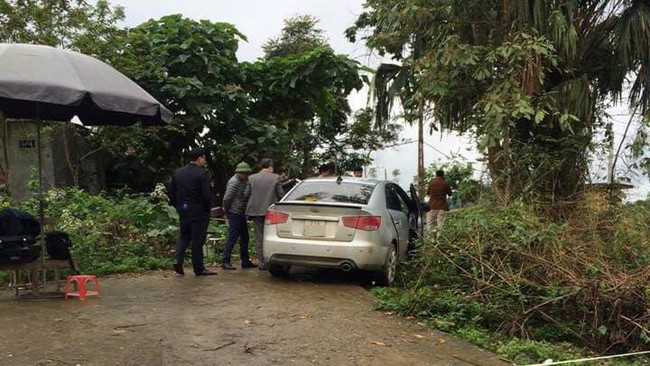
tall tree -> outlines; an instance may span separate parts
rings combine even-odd
[[[431,103],[436,122],[442,128],[474,132],[480,150],[486,154],[493,181],[505,202],[528,192],[549,192],[553,198],[567,197],[579,189],[586,175],[588,154],[596,130],[603,128],[604,108],[609,99],[619,102],[627,74],[633,77],[633,86],[629,105],[646,115],[648,110],[646,68],[650,59],[650,34],[644,31],[650,24],[650,8],[645,0],[591,1],[494,0],[485,1],[369,0],[365,11],[347,34],[353,39],[359,31],[371,29],[364,37],[369,47],[388,53],[404,63],[411,63],[418,72],[413,88]],[[419,48],[422,54],[415,58],[414,50]],[[423,48],[419,46],[420,40],[427,40]]]
[[[167,128],[152,130],[136,127],[129,129],[102,128],[98,133],[106,144],[111,146],[116,163],[138,166],[151,173],[146,175],[149,186],[166,179],[173,168],[183,163],[182,153],[186,149],[200,145],[208,149],[211,157],[208,163],[219,191],[224,184],[230,169],[237,161],[232,161],[234,145],[241,142],[234,137],[246,135],[248,126],[247,120],[248,96],[242,88],[243,75],[236,57],[238,41],[246,38],[232,24],[197,21],[177,15],[170,15],[154,20],[148,21],[117,36],[115,40],[95,49],[96,53],[104,55],[111,64],[137,82],[170,109],[175,115],[173,124]]]
[[[340,133],[334,140],[329,143],[322,155],[324,161],[329,161],[336,162],[340,171],[352,171],[357,168],[369,165],[372,161],[371,155],[373,151],[381,150],[399,139],[399,133],[401,129],[401,125],[394,123],[388,122],[381,128],[377,128],[374,118],[375,114],[374,109],[370,108],[366,108],[355,112],[344,131]]]
[[[256,90],[251,112],[257,118],[286,123],[293,137],[289,146],[289,156],[297,157],[299,161],[285,162],[300,167],[301,175],[306,176],[313,173],[313,168],[319,159],[335,162],[340,170],[350,169],[355,165],[366,165],[369,161],[369,149],[379,148],[388,141],[393,141],[397,136],[394,125],[380,132],[367,123],[367,111],[362,111],[350,120],[351,111],[347,99],[351,92],[362,87],[361,66],[356,62],[343,55],[336,55],[325,39],[323,30],[317,27],[319,20],[307,14],[287,19],[280,36],[269,40],[264,46],[265,56],[262,60],[252,65],[249,70],[254,70]]]
[[[73,44],[76,39],[84,35],[88,35],[90,39],[100,40],[104,35],[104,30],[113,28],[117,21],[124,20],[124,12],[121,6],[111,6],[109,2],[104,0],[99,0],[93,5],[83,0],[0,0],[0,38],[1,42],[42,44],[74,49]]]
[[[338,135],[347,129],[348,118],[351,111],[346,98],[355,89],[360,89],[363,85],[359,73],[359,64],[345,56],[336,55],[331,48],[319,47],[309,52],[283,57],[278,57],[245,65],[247,78],[246,87],[251,96],[252,102],[249,113],[251,117],[278,126],[284,126],[291,132],[291,139],[285,142],[283,163],[292,165],[291,160],[298,160],[292,164],[300,166],[300,175],[306,176],[312,173],[312,169],[317,152],[335,140]]]
[[[321,47],[328,46],[327,40],[325,39],[323,30],[317,27],[320,20],[310,15],[301,15],[286,19],[280,36],[269,40],[262,46],[265,54],[264,59],[268,60],[277,57],[284,57],[312,51],[316,48]]]
[[[353,90],[362,88],[362,80],[359,74],[360,64],[342,55],[336,55],[323,36],[323,30],[317,28],[318,20],[308,14],[287,19],[279,37],[269,40],[263,47],[265,54],[264,59],[251,66],[250,70],[254,70],[257,78],[256,83],[263,87],[256,90],[265,97],[253,97],[255,102],[251,110],[253,116],[265,120],[285,121],[293,136],[289,150],[300,159],[301,175],[306,176],[312,173],[317,151],[336,139],[347,127],[347,121],[351,111],[346,98]]]

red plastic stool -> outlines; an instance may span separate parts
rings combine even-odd
[[[68,296],[77,296],[81,300],[85,300],[86,296],[95,295],[100,295],[99,287],[99,283],[97,277],[92,275],[74,275],[67,277],[65,287],[65,299],[67,300]],[[89,281],[94,285],[94,290],[87,290],[87,282]],[[74,281],[77,286],[77,291],[71,291],[71,285]]]

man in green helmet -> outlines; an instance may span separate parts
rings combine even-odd
[[[223,207],[229,223],[228,236],[224,244],[224,252],[222,264],[222,268],[228,270],[234,270],[237,268],[231,264],[231,256],[234,245],[239,238],[242,268],[252,268],[257,266],[250,261],[248,248],[249,240],[249,235],[245,211],[246,213],[247,200],[244,194],[251,169],[248,163],[242,162],[237,165],[234,176],[228,181],[226,190],[223,200]]]

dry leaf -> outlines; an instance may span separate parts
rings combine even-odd
[[[244,321],[245,324],[248,325],[252,324],[252,321],[247,319],[247,320]]]
[[[426,326],[424,323],[420,322],[418,322],[417,325],[424,327]]]
[[[438,339],[437,343],[439,344],[443,344],[447,342],[443,339]]]
[[[406,319],[409,320],[413,320],[416,318],[412,316],[407,316]]]
[[[427,337],[418,334],[414,334],[415,337],[418,338],[423,339]]]

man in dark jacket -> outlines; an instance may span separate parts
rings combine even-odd
[[[335,168],[333,164],[331,163],[326,163],[321,165],[318,169],[318,177],[321,178],[330,177],[334,175],[335,173]]]
[[[265,220],[265,215],[269,206],[276,202],[284,196],[284,192],[280,184],[278,175],[273,173],[273,160],[266,158],[260,161],[261,171],[249,177],[249,183],[246,188],[245,193],[245,198],[247,201],[246,215],[250,217],[254,224],[254,230],[256,241],[256,249],[258,260],[258,266],[261,271],[266,269],[264,262],[263,251],[263,240]]]
[[[210,211],[210,187],[207,173],[203,167],[206,162],[206,154],[204,149],[193,149],[186,154],[190,162],[185,166],[176,170],[171,179],[168,189],[168,195],[170,199],[170,204],[174,206],[180,216],[180,233],[174,258],[173,267],[178,274],[184,275],[183,265],[186,247],[188,243],[192,243],[192,263],[194,272],[196,276],[216,275],[217,274],[206,269],[203,262],[203,246],[206,240]]]
[[[223,207],[228,220],[228,236],[224,244],[224,252],[222,264],[222,268],[228,270],[234,270],[237,268],[231,264],[231,256],[233,248],[237,240],[240,239],[240,244],[241,264],[242,268],[252,268],[257,266],[249,260],[249,235],[247,222],[245,213],[246,211],[247,202],[244,195],[247,183],[248,175],[252,172],[249,164],[242,162],[237,165],[234,176],[227,182],[226,190],[223,200]]]
[[[278,177],[279,175],[280,184],[285,194],[289,192],[296,184],[300,182],[300,180],[296,178],[289,178],[287,174],[287,172],[285,168],[281,168],[277,170]]]

